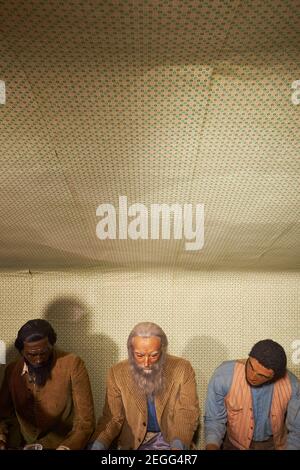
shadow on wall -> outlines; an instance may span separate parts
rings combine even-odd
[[[203,417],[208,383],[216,367],[220,365],[224,361],[230,359],[228,349],[221,343],[215,340],[214,338],[205,336],[192,337],[186,345],[182,352],[182,356],[191,362],[195,372],[201,413],[201,419],[200,428],[196,433],[195,439],[199,448],[203,448],[204,443],[203,440]]]
[[[206,394],[208,383],[216,367],[218,367],[223,361],[230,360],[228,349],[221,343],[215,340],[213,337],[201,336],[199,337],[193,337],[186,345],[182,353],[183,357],[191,361],[195,372],[198,386],[198,390],[204,390]]]
[[[89,373],[94,399],[96,416],[98,417],[102,411],[105,395],[105,383],[108,370],[118,359],[118,348],[114,341],[109,337],[103,334],[93,333],[92,328],[92,313],[87,305],[76,298],[70,297],[59,297],[45,307],[44,318],[50,322],[57,334],[57,347],[65,351],[74,353],[82,358],[85,363]]]

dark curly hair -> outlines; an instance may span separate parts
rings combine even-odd
[[[18,332],[17,337],[15,341],[15,346],[17,350],[21,353],[24,347],[24,342],[32,342],[37,341],[41,339],[47,338],[52,346],[56,343],[57,336],[55,332],[50,323],[45,320],[41,319],[34,319],[30,320],[22,326]]]
[[[282,346],[278,343],[270,339],[266,339],[258,342],[254,345],[249,354],[249,356],[254,358],[262,365],[266,368],[274,370],[274,376],[272,380],[274,381],[284,376],[286,372],[287,360],[286,354]]]

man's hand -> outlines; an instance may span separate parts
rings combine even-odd
[[[5,450],[6,448],[6,443],[4,441],[0,440],[0,450]]]
[[[220,448],[217,444],[211,443],[210,443],[206,445],[206,450],[220,450]]]

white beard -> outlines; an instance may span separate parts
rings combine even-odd
[[[138,387],[147,395],[158,395],[162,391],[164,387],[163,372],[163,367],[165,360],[165,355],[162,355],[157,363],[153,364],[151,368],[145,369],[137,365],[134,359],[129,358],[129,360],[134,380]]]

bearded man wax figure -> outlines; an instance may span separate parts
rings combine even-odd
[[[285,351],[281,345],[268,339],[260,341],[254,345],[247,360],[226,361],[217,368],[210,381],[208,388],[204,421],[205,427],[206,450],[216,450],[221,448],[225,450],[293,450],[300,449],[300,388],[298,378],[286,369],[287,361]]]
[[[89,377],[83,361],[77,356],[71,353],[62,352],[54,347],[56,340],[56,334],[52,327],[47,321],[39,319],[29,321],[20,328],[14,345],[22,355],[20,359],[8,365],[6,369],[4,379],[0,392],[0,445],[2,449],[10,447],[12,429],[9,423],[14,420],[18,422],[20,434],[20,447],[32,443],[40,443],[45,449],[70,450],[84,448],[94,430],[94,409]]]
[[[113,366],[109,371],[104,409],[93,438],[92,450],[107,449],[116,438],[117,448],[126,450],[131,449],[147,450],[162,449],[187,449],[191,447],[194,434],[198,426],[199,410],[194,370],[187,360],[167,354],[168,339],[162,329],[154,323],[144,322],[136,325],[131,332],[127,341],[128,359]]]

